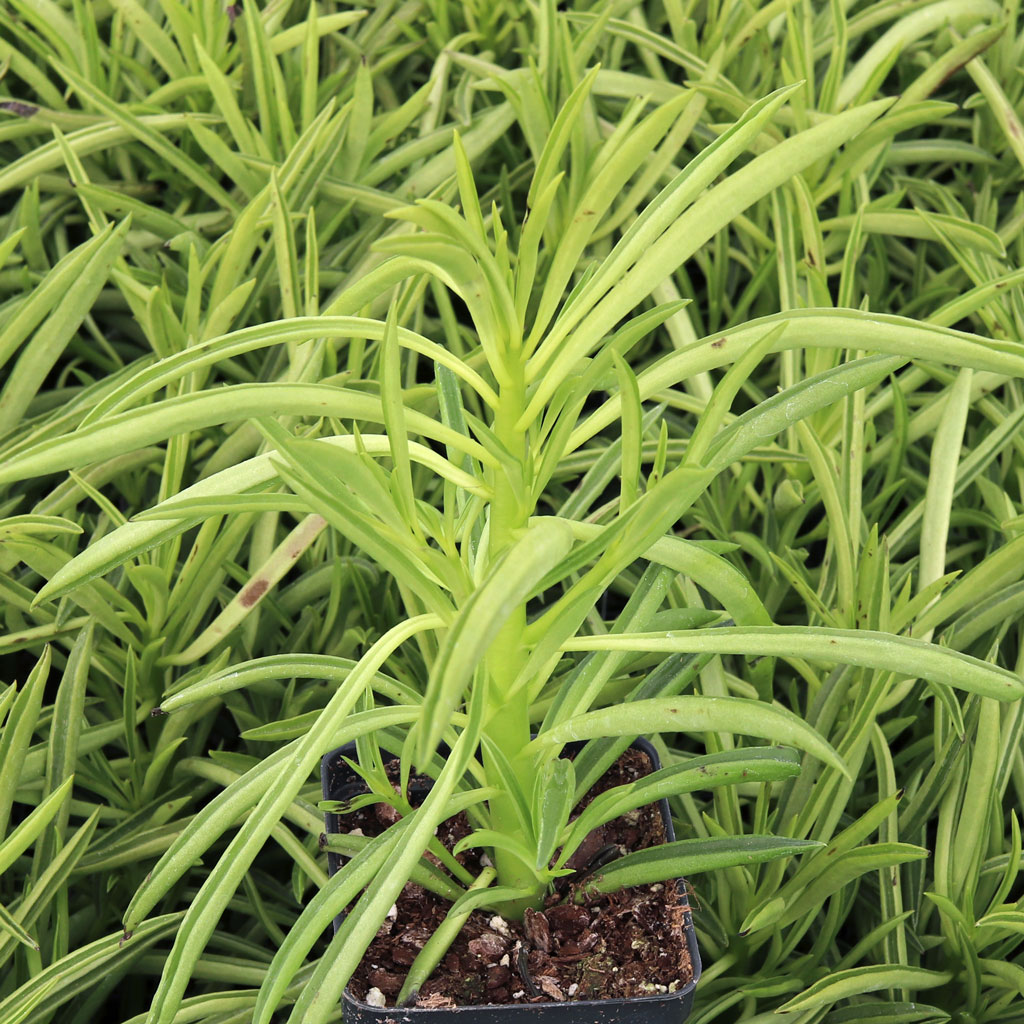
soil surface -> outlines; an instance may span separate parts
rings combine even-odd
[[[423,1008],[640,997],[678,990],[693,976],[684,931],[685,897],[673,881],[628,889],[615,894],[587,896],[579,906],[564,895],[551,894],[543,911],[528,912],[525,922],[506,921],[487,912],[474,912],[413,1005]],[[410,882],[374,939],[348,987],[358,1000],[393,1006],[407,971],[424,943],[446,916],[448,902]],[[650,805],[616,819],[591,833],[567,866],[580,869],[597,857],[617,856],[663,843],[666,837],[657,805]],[[652,771],[649,759],[641,751],[629,750],[582,801],[579,810],[601,791],[636,780]],[[377,804],[338,818],[341,833],[359,829],[366,836],[377,836],[390,824],[394,811]],[[449,849],[470,830],[464,814],[443,823],[437,836]],[[480,851],[468,850],[458,858],[474,876],[481,870]]]

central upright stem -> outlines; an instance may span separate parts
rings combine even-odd
[[[512,694],[512,687],[525,663],[528,654],[524,642],[526,611],[525,604],[514,609],[490,647],[485,664],[488,680],[489,703],[485,734],[512,767],[529,801],[534,783],[532,767],[522,755],[530,739],[529,706],[526,699],[527,688],[521,688],[518,694]],[[487,562],[492,565],[505,553],[528,523],[530,514],[527,466],[528,450],[525,430],[515,428],[525,406],[525,385],[521,366],[510,367],[510,380],[501,386],[500,401],[493,425],[495,435],[509,454],[492,477],[493,497],[491,502]],[[540,906],[544,893],[535,868],[507,850],[494,850],[499,884],[536,890],[535,896],[506,906],[509,915],[520,916],[528,906]],[[501,833],[514,836],[522,834],[515,803],[509,795],[503,795],[490,802],[491,827]],[[490,754],[484,749],[485,768],[491,773]]]

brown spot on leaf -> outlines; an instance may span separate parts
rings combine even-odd
[[[966,60],[957,63],[946,72],[934,88],[937,89],[946,83],[953,75],[964,67],[967,62]]]
[[[33,116],[38,110],[37,106],[19,101],[13,100],[0,102],[0,110],[4,110],[22,117],[28,118]]]
[[[719,349],[724,346],[728,338],[722,338],[715,341],[711,342],[711,347],[714,349]]]
[[[250,584],[245,587],[240,596],[241,604],[245,607],[252,607],[263,595],[269,589],[269,581],[264,578],[256,578]]]

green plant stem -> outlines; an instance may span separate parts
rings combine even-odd
[[[526,794],[532,793],[536,768],[523,753],[530,741],[529,707],[525,688],[509,700],[508,694],[526,659],[524,640],[527,609],[522,605],[515,608],[492,645],[484,667],[488,689],[488,716],[484,731],[512,767]],[[525,386],[522,367],[517,359],[509,359],[509,381],[503,384],[493,426],[497,437],[509,454],[492,474],[493,493],[487,554],[490,565],[500,557],[527,525],[532,509],[526,507],[526,483],[527,447],[525,431],[515,426],[525,407]],[[519,919],[528,907],[539,907],[543,901],[544,889],[533,866],[506,850],[494,850],[493,854],[499,886],[536,890],[535,897],[515,901],[501,908],[507,916]],[[506,834],[517,834],[521,827],[513,798],[506,792],[489,803],[492,828]],[[485,767],[490,775],[495,770],[485,754]]]

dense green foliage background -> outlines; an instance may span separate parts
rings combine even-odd
[[[155,362],[232,331],[320,314],[410,240],[411,226],[387,214],[422,196],[458,205],[452,128],[459,129],[486,212],[495,204],[515,252],[535,163],[561,106],[588,69],[600,65],[570,148],[574,165],[585,165],[600,141],[690,89],[696,97],[600,222],[582,263],[605,255],[660,186],[757,100],[783,85],[802,83],[752,148],[756,153],[842,109],[880,97],[899,98],[866,132],[734,219],[654,292],[655,301],[692,300],[631,350],[633,370],[757,318],[823,308],[803,345],[768,354],[744,385],[732,412],[865,352],[894,316],[925,325],[898,373],[799,422],[719,477],[680,527],[682,536],[717,542],[778,625],[854,628],[929,639],[1021,674],[1024,576],[1024,72],[1024,28],[1017,3],[990,0],[553,2],[521,0],[386,0],[360,8],[277,0],[229,6],[208,0],[0,0],[0,1024],[145,1021],[177,927],[230,834],[182,873],[125,943],[121,923],[132,897],[177,836],[224,786],[279,747],[331,693],[328,681],[271,673],[162,717],[151,716],[167,693],[251,658],[319,655],[355,659],[405,613],[395,583],[357,546],[332,529],[301,537],[279,482],[264,507],[196,497],[189,520],[148,518],[136,547],[66,565],[141,512],[266,449],[252,418],[270,416],[305,438],[346,431],[300,395],[301,385],[323,381],[379,391],[380,343],[267,328],[266,341],[166,380],[145,375]],[[1024,913],[1018,809],[1024,799],[1024,707],[877,670],[780,657],[772,667],[731,655],[704,663],[693,685],[707,695],[771,696],[818,728],[856,769],[855,781],[809,768],[795,781],[674,800],[682,838],[769,832],[828,841],[827,854],[693,877],[705,969],[693,1022],[1018,1024],[1024,1017]],[[160,1021],[247,1022],[274,951],[325,875],[317,781],[312,777],[250,869],[194,970],[187,998]],[[622,450],[616,428],[598,433],[560,463],[545,497],[551,508],[586,519],[614,500]],[[716,367],[647,397],[641,478],[682,453],[721,373]],[[434,279],[405,292],[399,321],[471,361],[477,344],[465,306]],[[434,362],[410,353],[402,367],[408,407],[432,401]],[[599,617],[611,623],[637,584],[640,566],[618,578]],[[410,645],[388,667],[402,683],[421,685],[424,665]],[[660,743],[666,759],[722,741],[682,735]],[[375,285],[357,310],[383,319],[390,294]],[[699,608],[708,596],[680,576],[674,604]],[[130,412],[177,399],[160,425],[146,426]],[[645,655],[628,663],[617,692],[657,662]],[[437,504],[438,487],[420,474],[417,499]],[[551,228],[539,255],[541,280],[558,238]],[[281,391],[217,391],[276,381]],[[293,1003],[310,965],[287,992]]]

